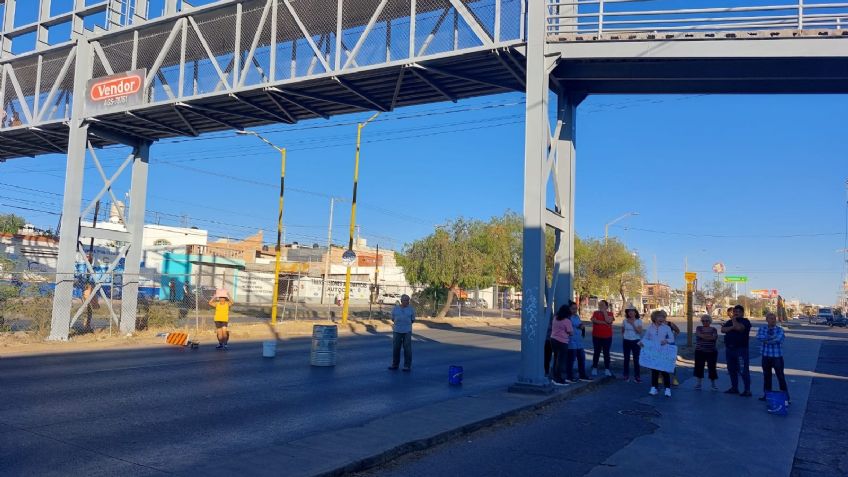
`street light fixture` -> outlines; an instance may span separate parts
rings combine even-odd
[[[605,225],[605,229],[604,240],[606,243],[608,236],[608,231],[609,227],[619,221],[631,216],[635,216],[640,214],[637,212],[628,212],[616,218],[610,222],[606,224]]]
[[[357,193],[361,137],[362,129],[380,114],[378,111],[364,122],[357,125],[357,135],[355,155],[355,161],[352,198],[350,227],[348,249],[345,253],[346,256],[349,252],[355,257],[353,250],[355,225]],[[352,264],[347,266],[345,283],[344,298],[342,314],[342,325],[347,324],[349,309],[350,286],[351,280],[351,268]]]
[[[281,260],[281,244],[283,224],[284,196],[284,184],[286,164],[286,149],[277,146],[256,132],[249,130],[240,130],[235,132],[240,135],[251,135],[256,137],[278,151],[281,156],[281,165],[280,188],[277,228],[277,234],[275,256],[275,265],[274,282],[272,296],[271,325],[277,325],[277,318],[279,291],[279,280]]]

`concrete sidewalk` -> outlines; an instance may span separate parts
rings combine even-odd
[[[664,469],[661,473],[668,476],[723,475],[743,476],[788,475],[791,471],[821,344],[815,336],[807,336],[788,330],[785,344],[786,376],[792,401],[788,416],[782,417],[767,414],[765,403],[756,399],[763,394],[763,377],[760,365],[760,346],[753,337],[757,329],[752,330],[750,349],[751,357],[752,397],[742,397],[723,393],[731,385],[724,365],[719,368],[719,392],[710,391],[708,381],[703,391],[694,390],[695,378],[691,377],[682,381],[679,387],[674,389],[672,398],[645,396],[638,402],[657,408],[659,416],[654,421],[659,427],[654,433],[637,438],[596,467],[588,475],[594,477],[605,476],[630,476],[642,469]],[[680,369],[677,376],[691,376],[691,369]],[[695,458],[706,453],[710,458]],[[777,381],[773,378],[773,387],[777,390]],[[719,352],[723,359],[724,350]]]

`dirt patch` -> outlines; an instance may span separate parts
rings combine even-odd
[[[202,343],[212,343],[216,341],[214,328],[202,325],[196,330],[193,324],[187,328],[152,328],[123,337],[116,331],[102,330],[71,336],[68,341],[60,342],[46,341],[36,333],[21,331],[0,333],[0,355],[7,356],[79,352],[98,350],[139,348],[165,345],[165,338],[161,334],[176,331],[188,332],[190,340]],[[273,327],[268,323],[232,323],[229,329],[232,341],[282,340],[300,337],[311,336],[314,325],[338,325],[340,335],[387,333],[391,331],[391,322],[387,320],[358,320],[351,320],[345,325],[327,320],[302,321],[284,321]],[[457,328],[491,328],[516,329],[520,323],[519,319],[502,318],[448,318],[444,319],[427,318],[417,320],[415,329],[428,328],[448,329]]]

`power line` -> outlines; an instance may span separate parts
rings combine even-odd
[[[761,239],[796,238],[822,237],[831,236],[838,236],[843,234],[839,232],[805,233],[797,234],[749,234],[727,235],[700,233],[695,233],[668,231],[642,228],[622,225],[621,228],[625,230],[630,230],[665,235],[682,236],[693,237],[738,239],[743,238]],[[615,225],[612,227],[619,227]]]

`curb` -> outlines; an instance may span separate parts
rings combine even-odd
[[[603,377],[584,384],[557,391],[547,397],[536,402],[518,407],[511,410],[424,438],[410,441],[374,455],[359,459],[329,471],[313,474],[313,477],[334,477],[362,471],[378,466],[410,453],[431,448],[460,436],[485,428],[505,419],[530,413],[554,403],[566,400],[592,391],[604,384],[614,381],[614,377]]]

